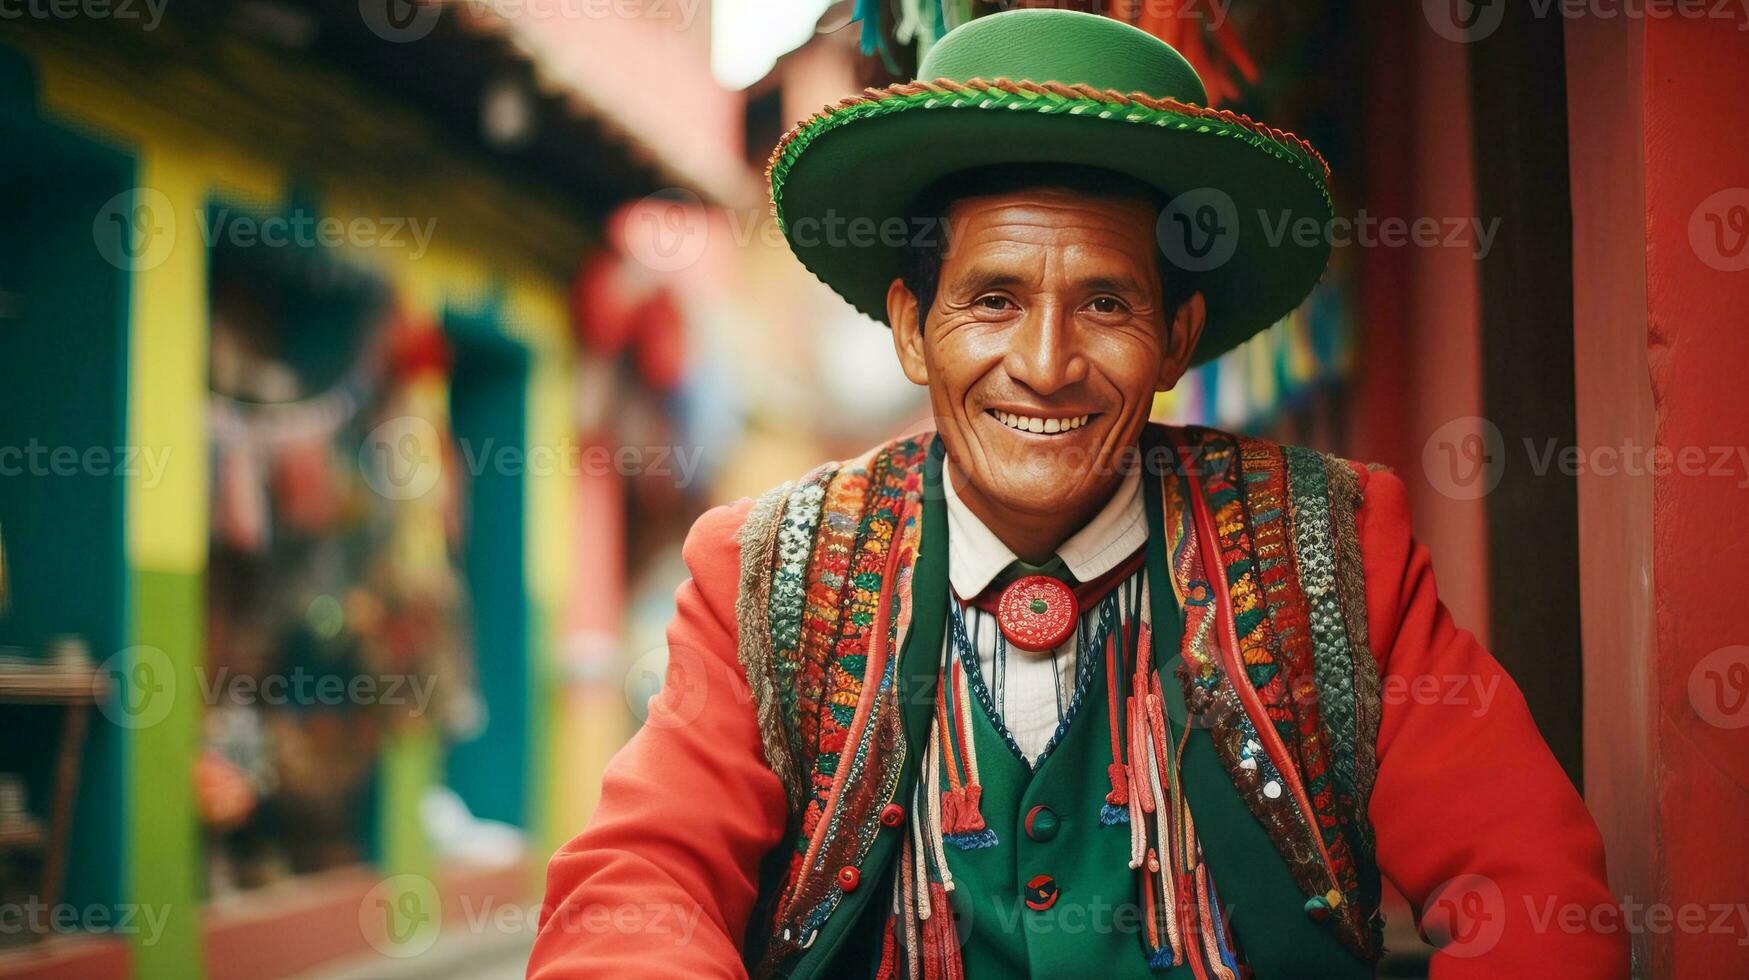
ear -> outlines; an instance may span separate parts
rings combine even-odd
[[[908,379],[915,384],[925,386],[930,382],[924,352],[921,317],[917,299],[899,277],[890,282],[887,297],[887,311],[896,353],[902,369]]]
[[[1177,309],[1167,337],[1159,375],[1156,380],[1155,391],[1164,391],[1172,389],[1188,368],[1206,323],[1206,302],[1202,292],[1196,292]]]

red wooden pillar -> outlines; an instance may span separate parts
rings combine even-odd
[[[1741,95],[1749,89],[1749,24],[1738,9],[1733,18],[1571,19],[1566,26],[1574,243],[1578,432],[1582,458],[1590,463],[1579,478],[1587,797],[1608,841],[1612,885],[1622,898],[1642,976],[1749,976],[1749,928],[1740,910],[1749,898],[1749,702],[1749,626],[1741,598],[1749,581],[1749,443],[1749,391],[1741,384],[1749,354],[1749,120]]]

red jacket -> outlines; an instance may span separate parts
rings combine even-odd
[[[1600,836],[1576,791],[1545,746],[1516,686],[1469,632],[1457,628],[1437,595],[1428,552],[1412,538],[1404,484],[1392,473],[1359,471],[1365,500],[1356,513],[1364,563],[1369,633],[1383,688],[1376,782],[1369,807],[1380,869],[1413,904],[1424,931],[1442,950],[1432,958],[1434,979],[1517,977],[1611,978],[1628,976],[1628,936],[1585,925],[1620,921],[1593,911],[1612,907]],[[766,765],[750,692],[737,659],[735,607],[739,572],[737,533],[752,502],[745,500],[709,511],[694,525],[683,552],[693,577],[678,590],[678,613],[668,632],[671,660],[665,688],[651,703],[648,721],[606,770],[599,807],[588,827],[552,858],[540,931],[527,973],[531,977],[745,977],[739,948],[756,898],[761,860],[783,835],[787,806],[778,779]]]

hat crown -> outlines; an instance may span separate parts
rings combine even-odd
[[[1052,9],[1021,9],[994,14],[967,22],[946,34],[929,51],[918,69],[919,80],[947,79],[964,83],[974,78],[1089,85],[1096,88],[1206,105],[1206,91],[1197,73],[1174,48],[1144,31],[1108,17],[1076,11]]]

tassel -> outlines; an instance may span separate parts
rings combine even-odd
[[[1128,771],[1123,762],[1120,713],[1122,705],[1119,689],[1121,681],[1116,636],[1106,639],[1106,672],[1111,752],[1112,761],[1108,766],[1108,776],[1111,788],[1100,811],[1100,823],[1105,826],[1112,826],[1129,822],[1129,804]]]
[[[963,980],[963,969],[960,957],[960,949],[954,919],[946,892],[939,882],[931,882],[928,890],[933,913],[922,923],[922,957],[925,967],[924,974],[932,980]]]
[[[1108,773],[1111,789],[1105,799],[1107,803],[1119,806],[1127,806],[1128,798],[1128,770],[1122,763],[1114,762],[1108,765]]]
[[[963,798],[960,788],[952,788],[941,793],[941,824],[944,834],[956,834],[966,830],[962,814],[963,806]]]
[[[857,0],[854,6],[853,19],[861,22],[859,42],[861,53],[865,55],[873,55],[883,47],[880,23],[880,6],[877,0]]]
[[[1168,948],[1160,948],[1150,952],[1148,959],[1149,968],[1155,970],[1169,970],[1177,965],[1173,956],[1172,950]]]
[[[988,828],[976,831],[945,835],[943,839],[945,843],[961,850],[975,850],[992,848],[998,845],[998,839],[995,831]]]
[[[895,929],[896,916],[889,915],[884,928],[881,953],[878,967],[875,976],[875,980],[896,980],[895,964],[897,959],[897,947]]]
[[[1110,826],[1129,822],[1128,807],[1129,797],[1127,768],[1121,763],[1114,762],[1107,767],[1111,788],[1100,811],[1101,825]]]
[[[981,813],[981,786],[974,784],[965,784],[957,790],[950,790],[944,797],[957,792],[958,798],[954,805],[957,820],[950,825],[944,817],[944,842],[962,850],[986,849],[997,845],[998,839],[994,830],[988,828]]]
[[[1138,697],[1133,695],[1126,699],[1126,713],[1130,721],[1130,739],[1129,750],[1131,758],[1129,772],[1137,777],[1130,787],[1133,796],[1139,803],[1143,813],[1154,813],[1156,806],[1148,779],[1143,777],[1147,772],[1147,756],[1148,734],[1142,706],[1138,704]]]
[[[962,816],[965,822],[964,829],[972,831],[985,829],[986,825],[981,813],[981,786],[975,783],[969,783],[962,787],[963,805]]]

